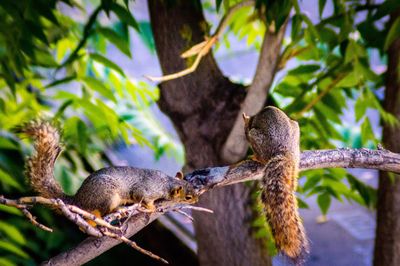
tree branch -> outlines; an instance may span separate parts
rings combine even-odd
[[[197,68],[202,58],[210,51],[213,46],[219,39],[228,25],[234,13],[235,13],[243,7],[250,6],[255,4],[255,0],[248,0],[246,1],[240,2],[230,8],[224,16],[220,22],[214,34],[210,37],[206,37],[204,41],[195,45],[188,50],[181,54],[181,58],[186,58],[191,57],[196,55],[196,58],[193,64],[189,67],[181,71],[171,74],[165,75],[160,77],[156,77],[148,75],[145,75],[146,78],[152,81],[162,82],[179,78],[194,72]]]
[[[349,168],[365,168],[400,173],[400,155],[378,147],[378,150],[362,149],[352,149],[344,148],[329,150],[305,151],[301,153],[300,164],[299,169],[302,171],[311,169],[340,167]],[[200,195],[201,194],[216,187],[220,187],[251,180],[257,180],[261,178],[263,174],[265,166],[257,162],[250,160],[246,160],[234,165],[221,167],[215,167],[197,170],[186,175],[185,179],[195,185]],[[107,237],[95,238],[89,237],[71,250],[66,251],[56,256],[43,264],[48,265],[80,265],[89,261],[121,242],[117,240]],[[124,231],[127,238],[132,236],[167,211],[182,207],[169,202],[163,202],[157,206],[159,211],[152,213],[138,213],[131,217],[126,223],[126,227]]]
[[[267,28],[263,41],[256,71],[253,81],[249,88],[245,99],[242,106],[241,110],[237,116],[233,127],[222,149],[221,154],[223,160],[229,163],[233,163],[239,161],[245,156],[248,146],[244,133],[244,124],[242,116],[242,113],[252,116],[259,112],[264,106],[269,90],[274,78],[279,61],[280,55],[280,50],[287,23],[287,20],[277,33],[270,32]]]

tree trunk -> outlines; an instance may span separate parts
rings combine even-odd
[[[381,171],[379,180],[377,214],[377,225],[375,245],[374,266],[383,265],[388,266],[400,265],[400,176]],[[388,51],[388,64],[386,86],[384,104],[385,109],[400,119],[400,77],[399,73],[400,53],[400,37],[393,42]],[[394,152],[400,152],[400,127],[391,127],[388,125],[384,125],[383,132],[383,143],[386,148]],[[391,18],[392,23],[400,14],[399,9]]]
[[[170,117],[186,149],[186,163],[184,171],[223,164],[219,155],[226,138],[231,130],[245,95],[243,86],[232,83],[221,73],[211,53],[204,58],[195,72],[187,76],[160,84],[159,108]],[[214,215],[194,213],[199,260],[201,265],[270,265],[271,261],[263,242],[252,237],[251,225],[251,210],[248,202],[250,190],[243,185],[225,187],[203,196],[200,201],[201,205],[214,210]],[[207,24],[202,13],[200,1],[190,1],[184,0],[176,1],[149,0],[149,7],[152,26],[158,56],[163,73],[168,74],[179,71],[187,67],[192,62],[186,62],[180,58],[180,54],[195,44],[203,41],[206,34]]]

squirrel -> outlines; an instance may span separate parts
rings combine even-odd
[[[176,177],[169,176],[160,171],[124,166],[110,167],[101,169],[90,174],[84,181],[74,196],[66,195],[55,179],[53,173],[55,163],[62,150],[60,142],[60,135],[59,130],[50,123],[45,121],[33,121],[21,127],[19,131],[31,137],[35,140],[34,147],[34,153],[28,159],[26,165],[26,174],[29,180],[31,187],[40,195],[46,198],[57,198],[61,199],[66,203],[75,205],[93,214],[99,218],[114,211],[120,206],[127,204],[140,203],[147,211],[152,212],[156,210],[155,202],[163,200],[168,200],[181,203],[197,203],[198,197],[194,188],[191,184],[183,179],[183,174],[179,171]],[[91,221],[87,221],[92,225]]]
[[[297,183],[298,169],[300,154],[300,148],[299,144],[300,134],[298,123],[290,118],[282,111],[276,107],[268,106],[252,117],[247,116],[243,114],[245,126],[245,135],[254,152],[253,159],[265,165],[265,172],[261,182],[261,200],[264,206],[264,211],[272,232],[277,248],[288,256],[292,260],[295,265],[303,265],[305,256],[309,253],[309,245],[301,219],[299,216],[297,201],[295,194]]]

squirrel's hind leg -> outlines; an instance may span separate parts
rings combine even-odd
[[[100,218],[102,218],[100,210],[94,210],[89,212],[98,218],[102,219]],[[88,219],[85,219],[88,224],[93,227],[96,227],[97,224],[92,220]],[[79,227],[79,228],[82,232],[86,232],[85,231],[83,228]]]

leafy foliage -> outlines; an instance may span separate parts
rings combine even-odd
[[[16,1],[6,0],[0,2],[0,112],[0,194],[5,194],[9,197],[19,197],[24,194],[29,194],[23,172],[24,159],[32,150],[32,144],[27,140],[22,140],[14,133],[13,128],[35,118],[40,117],[58,122],[63,130],[64,151],[56,166],[55,174],[67,193],[73,194],[87,174],[110,163],[104,152],[108,146],[116,142],[149,146],[158,158],[165,153],[183,163],[183,150],[180,144],[175,142],[155,119],[151,107],[158,98],[158,89],[129,77],[121,66],[107,55],[107,47],[114,46],[123,56],[132,57],[129,30],[132,29],[141,34],[144,30],[132,15],[127,1],[114,1],[26,0]],[[82,235],[70,228],[63,232],[56,227],[62,227],[65,221],[60,221],[45,209],[34,210],[40,220],[55,229],[51,235],[41,232],[23,218],[19,212],[11,208],[0,206],[0,265],[31,265],[48,258],[53,254],[71,246],[82,239]],[[146,28],[143,39],[152,44],[152,33]],[[29,241],[24,237],[32,235]]]
[[[12,129],[24,122],[40,116],[59,122],[63,126],[65,151],[56,168],[56,175],[67,192],[73,193],[88,173],[109,163],[104,153],[106,147],[116,142],[145,145],[153,149],[156,158],[166,153],[183,163],[183,150],[162,127],[154,117],[151,107],[158,98],[158,90],[146,83],[137,81],[128,75],[118,61],[106,52],[112,47],[122,57],[133,58],[130,31],[136,31],[145,45],[154,54],[155,47],[149,21],[136,21],[129,7],[129,1],[103,0],[84,1],[66,0],[1,0],[0,8],[0,192],[15,197],[30,193],[25,186],[23,170],[24,157],[31,152],[31,143],[16,136]],[[270,98],[291,116],[299,121],[302,133],[301,149],[320,149],[340,146],[371,147],[377,144],[379,136],[371,124],[368,111],[375,110],[385,122],[394,125],[399,122],[383,109],[380,102],[380,88],[384,82],[381,73],[371,66],[371,55],[383,55],[395,38],[399,37],[400,21],[395,21],[390,28],[384,27],[390,13],[400,7],[399,1],[388,0],[376,5],[368,1],[318,0],[319,19],[311,20],[298,0],[257,0],[255,6],[243,8],[234,14],[227,32],[219,42],[230,48],[230,36],[236,36],[238,40],[246,39],[247,47],[259,49],[265,32],[276,32],[288,22],[289,37],[285,39],[279,69],[279,79],[275,82]],[[71,228],[49,234],[40,231],[27,223],[15,209],[0,205],[0,265],[31,264],[49,257],[54,252],[67,248],[80,240],[80,234],[75,234]],[[322,214],[328,212],[332,197],[340,201],[346,199],[373,208],[376,201],[376,191],[342,169],[309,170],[303,174],[299,191],[305,196],[316,195]],[[213,14],[224,15],[238,0],[202,1],[203,8]],[[38,218],[55,228],[69,228],[44,209],[37,209]],[[262,225],[266,222],[261,218],[254,221],[255,237],[268,237],[269,231]],[[356,126],[343,125],[343,114],[354,109]],[[327,5],[333,6],[332,14],[327,15]],[[300,207],[307,207],[303,201],[299,200]],[[27,235],[33,236],[29,241]]]
[[[303,9],[301,1],[280,1],[258,0],[254,8],[244,8],[235,14],[235,18],[228,31],[239,39],[247,39],[249,47],[259,48],[265,30],[275,31],[282,27],[284,20],[288,21],[288,36],[284,42],[284,46],[279,67],[278,79],[273,86],[271,97],[274,102],[293,118],[299,121],[301,132],[301,149],[323,149],[347,146],[357,148],[364,147],[375,148],[380,138],[379,132],[372,126],[368,112],[372,110],[378,113],[383,121],[393,126],[399,123],[393,115],[385,111],[381,105],[381,88],[383,84],[382,70],[376,69],[370,64],[373,56],[380,55],[383,66],[385,60],[383,55],[395,38],[400,36],[399,20],[393,22],[390,28],[384,27],[389,15],[400,6],[398,1],[385,1],[379,4],[373,4],[369,1],[318,1],[319,19],[311,19]],[[323,214],[328,212],[332,199],[353,201],[370,208],[374,208],[376,203],[376,190],[340,168],[308,171],[302,173],[299,192],[306,196],[316,195],[317,202]],[[218,10],[224,8],[226,12],[237,1],[215,1]],[[355,114],[354,126],[343,123],[343,116],[352,110]],[[334,7],[328,15],[327,8],[328,4]],[[303,201],[299,200],[299,206],[307,207]]]

